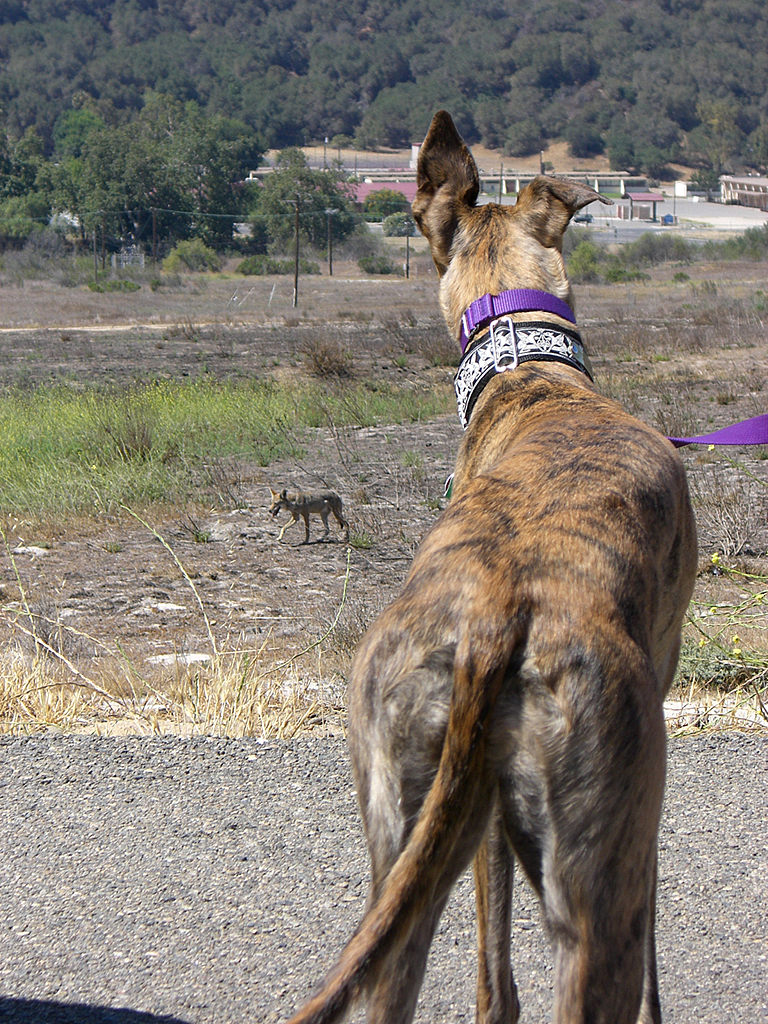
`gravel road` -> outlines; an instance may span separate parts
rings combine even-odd
[[[343,741],[310,740],[287,743],[166,738],[112,739],[52,735],[25,739],[0,737],[0,893],[0,1021],[94,1024],[219,1024],[280,1021],[297,1005],[328,966],[360,915],[367,883],[367,863]],[[755,1024],[768,1020],[768,874],[766,812],[768,737],[714,734],[673,740],[661,843],[658,941],[662,999],[667,1023]],[[471,878],[462,879],[439,928],[423,992],[419,1021],[473,1021],[474,932]],[[521,882],[515,891],[515,962],[525,1022],[549,1020],[551,960],[529,889]]]

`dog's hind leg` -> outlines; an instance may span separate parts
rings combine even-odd
[[[646,944],[644,970],[644,979],[642,1003],[638,1024],[661,1024],[661,1010],[658,987],[655,941],[655,913],[657,882],[657,866],[658,856],[656,852],[655,857],[652,888],[649,911],[649,921],[646,936]]]
[[[476,1017],[477,1024],[517,1024],[520,1008],[510,962],[511,910],[514,858],[502,822],[498,805],[494,812],[483,842],[475,857],[473,864],[475,884],[478,931],[478,975]]]
[[[328,521],[329,513],[329,509],[326,508],[320,511],[320,515],[323,523],[324,531],[322,540],[324,540],[328,537],[329,533],[329,525]]]
[[[544,845],[542,892],[543,910],[556,953],[553,1024],[638,1024],[644,1002],[653,1015],[649,952],[651,937],[657,830],[663,796],[665,761],[665,729],[661,704],[653,711],[648,687],[628,681],[623,694],[612,694],[615,705],[610,731],[600,726],[600,701],[593,710],[571,707],[571,731],[548,764],[549,835]],[[644,689],[648,699],[642,714],[637,703]]]
[[[339,525],[339,527],[345,531],[345,536],[348,541],[349,537],[349,524],[343,516],[341,509],[332,508],[333,513]]]
[[[436,928],[452,888],[469,863],[486,827],[491,803],[479,799],[466,829],[450,856],[443,864],[434,890],[424,895],[419,915],[414,917],[409,932],[400,946],[391,953],[370,988],[367,1005],[367,1024],[410,1024],[414,1015],[419,993],[425,972],[430,945]],[[509,1018],[502,1024],[514,1024],[515,1018]]]
[[[309,512],[302,510],[301,514],[304,521],[305,529],[305,538],[302,544],[307,544],[309,541],[310,533]]]

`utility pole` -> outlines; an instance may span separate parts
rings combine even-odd
[[[335,214],[339,212],[337,209],[327,208],[325,211],[327,218],[327,236],[328,254],[329,276],[333,276],[333,253],[332,230],[331,218]]]
[[[413,233],[415,225],[414,221],[409,217],[406,222],[406,255],[405,274],[407,280],[410,276],[410,238]]]
[[[156,218],[156,212],[155,208],[152,208],[152,253],[153,267],[156,267],[157,257],[157,241]]]
[[[96,224],[94,220],[93,233],[93,248],[94,270],[94,282],[98,284],[98,269],[97,246],[97,240]]]
[[[300,205],[300,196],[297,192],[295,199],[284,200],[288,204],[294,206],[295,210],[295,257],[294,280],[294,285],[292,306],[296,309],[298,302],[299,259],[299,227]]]

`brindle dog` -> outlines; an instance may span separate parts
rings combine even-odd
[[[598,393],[580,368],[535,358],[494,376],[479,395],[458,455],[452,501],[418,550],[402,592],[363,638],[351,674],[349,735],[354,775],[372,862],[371,890],[364,919],[317,994],[292,1018],[292,1024],[316,1024],[340,1019],[357,998],[366,998],[370,1024],[406,1024],[413,1015],[433,934],[453,884],[474,860],[479,938],[478,1024],[515,1024],[520,1011],[510,965],[511,887],[515,857],[538,895],[554,952],[554,1021],[558,1024],[649,1024],[660,1020],[654,941],[657,836],[665,779],[664,699],[678,659],[681,626],[693,585],[697,556],[695,529],[683,466],[669,441]],[[573,306],[561,252],[562,237],[574,212],[600,197],[585,185],[539,176],[520,193],[516,207],[475,206],[479,178],[471,155],[446,112],[437,113],[421,150],[414,213],[441,277],[441,303],[451,334],[460,337],[462,313],[480,296],[521,288],[543,290]],[[562,329],[568,322],[539,309],[534,318]]]

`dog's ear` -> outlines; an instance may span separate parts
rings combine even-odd
[[[269,487],[270,492],[272,500],[275,501],[277,500],[279,496],[279,492],[276,491]]]
[[[607,205],[612,205],[612,201],[602,196],[587,185],[565,179],[538,175],[520,191],[514,211],[516,216],[526,219],[529,233],[545,246],[561,249],[563,235],[572,216],[580,209],[597,199]]]
[[[412,210],[420,230],[429,242],[433,259],[440,275],[447,269],[450,249],[461,209],[474,206],[479,190],[479,177],[473,157],[458,132],[450,115],[444,110],[435,114],[419,154],[417,173],[417,191]]]
[[[287,488],[284,488],[280,494],[280,498],[284,501],[287,497]]]

